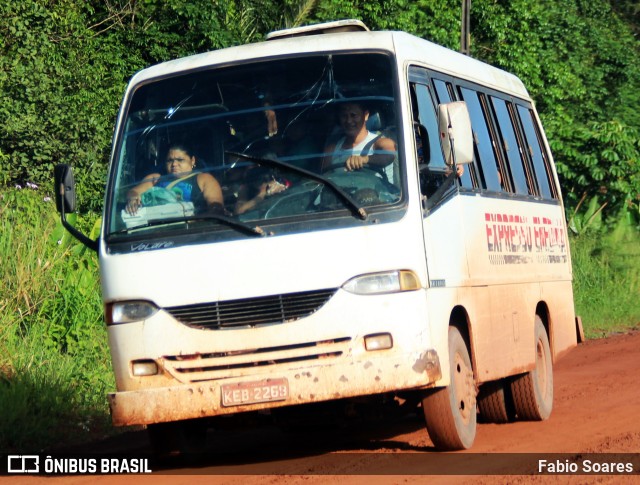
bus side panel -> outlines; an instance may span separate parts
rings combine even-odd
[[[550,335],[554,356],[576,344],[569,251],[561,205],[522,200],[510,200],[505,197],[481,197],[461,196],[469,276],[466,284],[475,292],[482,290],[488,300],[481,308],[480,314],[470,313],[470,322],[477,376],[481,382],[529,371],[535,363],[534,342],[534,324],[537,305],[541,303],[549,309]]]
[[[465,222],[463,218],[461,203],[461,197],[456,197],[442,204],[439,208],[428,215],[424,220],[424,234],[430,287],[445,288],[455,288],[465,284],[469,277],[467,258],[467,253],[465,249]]]
[[[478,380],[482,382],[525,371],[533,361],[533,310],[529,311],[530,305],[535,309],[535,302],[526,304],[523,297],[530,293],[529,289],[515,284],[505,285],[511,281],[503,276],[500,280],[491,280],[492,275],[482,271],[496,273],[493,268],[487,268],[488,256],[481,226],[484,220],[483,211],[487,198],[456,196],[441,205],[425,219],[425,239],[430,285],[428,306],[434,339],[440,343],[439,348],[447,348],[447,330],[454,307],[461,307],[467,316],[467,322],[456,322],[468,328],[470,349]],[[448,376],[447,359],[443,359],[443,380]],[[447,385],[448,381],[442,380],[437,385]],[[530,320],[524,317],[530,313]],[[536,299],[539,291],[535,291]]]
[[[546,281],[571,281],[571,270],[568,242],[562,207],[558,204],[519,200],[510,200],[505,197],[482,197],[480,201],[476,197],[462,196],[465,226],[465,237],[469,262],[469,285],[484,285],[539,282]]]
[[[476,376],[480,383],[524,372],[531,368],[534,361],[533,313],[527,311],[536,304],[534,300],[525,296],[533,294],[537,297],[539,284],[529,284],[484,286],[471,286],[460,288],[458,301],[468,314],[471,350]],[[528,319],[526,313],[531,313]],[[509,306],[504,304],[510,302]]]

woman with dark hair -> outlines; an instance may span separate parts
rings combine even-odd
[[[219,183],[211,174],[195,170],[196,158],[187,146],[180,144],[172,144],[168,150],[166,160],[166,170],[169,177],[163,177],[158,173],[153,173],[145,177],[140,184],[128,191],[127,198],[126,212],[132,215],[137,214],[138,208],[143,205],[142,196],[145,192],[154,187],[165,188],[174,194],[179,201],[192,202],[196,212],[213,211],[223,211],[223,197],[221,188]]]

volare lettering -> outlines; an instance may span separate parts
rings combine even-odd
[[[166,249],[171,247],[175,244],[171,241],[162,241],[164,242],[150,243],[143,243],[135,244],[131,245],[131,251],[144,251],[162,249]]]

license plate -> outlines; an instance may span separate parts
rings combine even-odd
[[[287,378],[277,378],[258,381],[242,382],[240,383],[221,385],[222,405],[226,407],[267,402],[279,401],[286,400],[289,396],[289,387]]]

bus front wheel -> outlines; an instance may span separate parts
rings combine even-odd
[[[422,400],[422,405],[428,432],[431,439],[436,447],[441,450],[457,450],[470,448],[474,441],[476,433],[476,396],[477,392],[468,348],[458,329],[454,327],[449,327],[448,341],[451,379],[449,386],[429,391]]]
[[[535,325],[535,368],[529,372],[515,378],[511,383],[511,388],[515,410],[518,418],[522,420],[539,421],[547,419],[551,414],[553,402],[553,374],[552,361],[548,336],[545,328],[540,317],[536,314]]]

